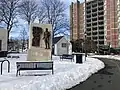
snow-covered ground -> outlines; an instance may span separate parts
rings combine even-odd
[[[7,73],[7,64],[5,61],[3,71],[3,75],[0,75],[0,90],[64,90],[73,86],[74,86],[79,83],[84,81],[94,73],[103,68],[104,68],[104,63],[97,59],[91,58],[87,58],[87,60],[82,64],[76,64],[75,62],[71,62],[68,60],[60,61],[59,57],[57,56],[53,56],[54,66],[54,75],[51,74],[51,71],[44,72],[42,71],[23,71],[21,72],[21,76],[16,77],[16,61],[25,61],[26,59],[26,54],[17,54],[21,57],[18,59],[9,59],[11,66],[10,73]],[[34,76],[34,74],[39,74],[39,76]],[[46,74],[47,72],[47,75],[42,75],[45,74]]]
[[[88,57],[96,57],[107,58],[111,59],[120,60],[120,55],[95,55],[91,56]]]

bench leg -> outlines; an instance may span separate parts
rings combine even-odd
[[[19,76],[20,74],[20,69],[19,71]]]
[[[20,70],[17,70],[16,76],[18,76],[18,73],[20,76]]]
[[[54,74],[53,68],[52,70],[52,74]]]
[[[17,70],[16,76],[18,76],[18,74],[19,70]]]

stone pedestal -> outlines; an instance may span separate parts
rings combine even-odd
[[[39,48],[34,48],[36,47],[29,49],[28,52],[28,60],[31,61],[47,61],[51,60],[51,50],[47,49]]]

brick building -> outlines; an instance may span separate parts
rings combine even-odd
[[[71,28],[70,36],[71,34],[70,38],[71,40],[75,39],[74,40],[81,38],[79,39],[84,39],[84,33],[86,32],[88,40],[89,39],[94,40],[98,47],[105,45],[110,45],[112,47],[117,48],[120,44],[119,45],[119,40],[118,35],[119,37],[118,27],[119,23],[118,22],[118,16],[120,16],[120,15],[118,15],[119,0],[87,0],[86,7],[86,14],[85,13],[85,4],[83,3],[81,3],[77,0],[77,1],[71,4],[70,7],[70,30]],[[85,14],[86,16],[85,18]]]

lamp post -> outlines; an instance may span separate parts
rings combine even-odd
[[[85,37],[85,62],[86,60],[87,55],[86,48],[86,34],[87,36],[86,31],[86,0],[85,1],[85,35],[84,33]]]
[[[86,34],[87,36],[86,31],[84,35],[85,35],[85,49],[84,47],[85,51],[85,62],[86,60],[87,55],[86,44]]]

